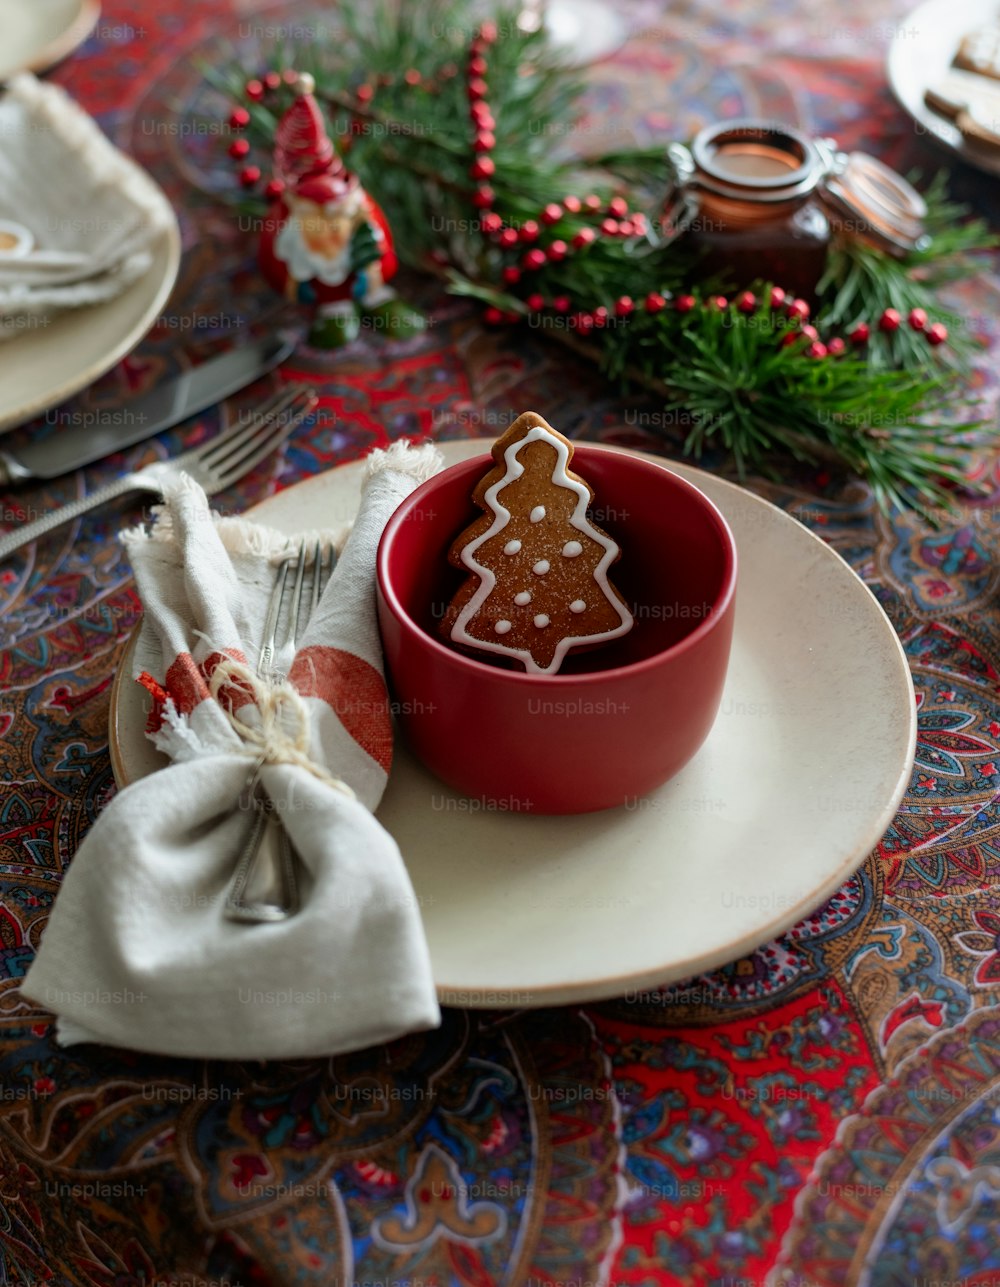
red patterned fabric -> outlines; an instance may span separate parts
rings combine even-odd
[[[858,483],[802,469],[753,487],[809,524],[866,579],[900,633],[920,703],[917,761],[901,810],[878,847],[831,901],[779,940],[709,976],[600,1005],[502,1014],[447,1009],[441,1030],[341,1058],[260,1065],[160,1060],[87,1045],[59,1051],[47,1016],[18,993],[66,864],[114,789],[108,753],[109,686],[139,608],[115,534],[126,513],[112,508],[63,530],[0,567],[0,1281],[22,1287],[216,1286],[594,1284],[868,1284],[878,1287],[1000,1283],[1000,814],[1000,477],[993,461],[981,467],[988,499],[933,528],[915,516],[880,517]],[[210,193],[231,167],[217,138],[194,127],[216,111],[191,54],[218,57],[221,38],[250,49],[271,27],[308,28],[319,6],[283,7],[256,18],[238,0],[107,0],[95,35],[56,75],[163,184],[181,213],[186,256],[171,304],[139,349],[84,394],[81,407],[95,413],[236,341],[299,316],[259,281],[252,237]],[[619,7],[649,29],[595,69],[580,146],[607,147],[625,125],[641,142],[685,136],[710,119],[748,114],[776,117],[870,150],[903,170],[942,162],[893,101],[881,70],[888,38],[910,39],[905,0],[768,0],[648,0]],[[616,397],[594,372],[531,332],[486,331],[471,306],[413,279],[402,285],[433,323],[406,343],[369,334],[337,356],[301,347],[282,374],[320,387],[322,415],[220,501],[226,512],[399,437],[495,437],[516,413],[533,406],[573,436],[678,453],[678,438],[654,436],[656,402]],[[71,477],[3,496],[3,518],[48,507],[217,430],[218,411]],[[991,347],[974,373],[987,415],[996,415],[999,280],[997,259],[984,256],[978,277],[949,286],[948,302]],[[996,182],[957,168],[953,190],[996,221]],[[12,435],[58,432],[58,416]]]

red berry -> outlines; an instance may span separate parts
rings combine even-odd
[[[593,243],[596,239],[596,233],[591,227],[586,227],[581,229],[575,234],[571,240],[573,247],[579,249],[583,248]]]
[[[234,159],[243,159],[250,153],[250,144],[248,140],[244,138],[240,138],[233,141],[229,147],[229,155]]]
[[[555,311],[561,313],[565,313],[569,311],[571,304],[569,296],[561,295],[554,298],[552,302],[552,306]]]
[[[468,66],[468,70],[471,77],[484,77],[487,71],[487,64],[486,59],[479,54],[475,54],[470,60]]]
[[[581,330],[588,331],[594,327],[594,320],[591,314],[587,313],[579,313],[574,316],[573,322],[574,326]]]
[[[799,333],[796,331],[788,331],[783,336],[781,342],[781,347],[788,347],[796,343],[801,338]]]
[[[415,68],[409,68],[404,74],[403,78],[405,83],[410,86],[416,86],[420,84],[422,80],[422,76],[419,70]]]
[[[625,317],[631,314],[634,309],[634,303],[630,296],[621,296],[615,303],[614,310],[617,317]]]
[[[636,235],[645,235],[648,229],[648,227],[645,215],[641,213],[636,213],[631,216],[631,221]]]
[[[828,354],[827,346],[818,340],[813,340],[805,350],[805,356],[812,358],[822,358]]]
[[[546,255],[544,251],[538,248],[535,248],[526,252],[522,260],[523,266],[528,270],[535,271],[540,269],[546,264]]]
[[[827,343],[827,351],[830,356],[835,357],[842,355],[846,350],[846,345],[844,340],[840,337],[834,337]]]
[[[494,306],[490,306],[485,310],[484,317],[486,322],[493,325],[499,324],[503,319],[503,314],[501,310]]]
[[[595,326],[599,328],[606,326],[609,318],[609,313],[607,308],[603,306],[599,306],[593,310],[592,316]]]
[[[229,118],[230,127],[234,129],[240,129],[244,128],[249,124],[250,118],[250,113],[245,107],[238,107],[234,109]]]
[[[796,298],[792,300],[787,306],[786,313],[789,318],[794,320],[798,319],[803,321],[809,317],[810,313],[810,309],[809,305],[805,300]]]
[[[544,298],[541,294],[536,292],[528,296],[526,302],[528,307],[534,311],[540,311],[544,306]]]
[[[252,100],[257,101],[263,97],[264,93],[264,84],[258,79],[252,79],[246,82],[245,91],[246,96]]]
[[[521,242],[530,243],[536,241],[539,235],[540,229],[538,223],[533,220],[528,220],[521,226],[520,235]]]
[[[607,236],[614,236],[618,235],[620,228],[619,222],[612,218],[605,218],[600,225],[601,233]]]
[[[489,107],[485,102],[479,101],[473,103],[470,112],[470,118],[480,131],[492,131],[495,126],[495,119],[492,114]]]
[[[770,306],[773,308],[779,308],[786,302],[786,293],[783,288],[776,286],[772,288],[770,298]]]
[[[570,213],[579,213],[582,207],[582,203],[579,197],[572,195],[567,195],[562,202],[563,208]]]
[[[475,78],[468,83],[467,89],[468,97],[472,100],[480,100],[484,99],[488,91],[487,83],[482,78]]]
[[[820,338],[817,330],[813,325],[805,324],[799,328],[799,333],[812,341],[816,341]]]
[[[473,204],[480,209],[489,209],[492,205],[495,198],[495,193],[493,188],[488,185],[484,185],[477,188],[473,198]]]
[[[666,298],[661,294],[657,292],[650,292],[645,299],[645,308],[648,313],[656,313],[662,310],[666,304]]]
[[[602,203],[600,198],[597,194],[591,193],[586,196],[583,200],[583,205],[588,211],[595,212],[601,208]]]
[[[563,212],[561,205],[553,202],[547,204],[544,208],[541,215],[542,222],[548,225],[554,224],[562,218]]]
[[[927,329],[926,334],[927,340],[931,345],[936,347],[944,343],[948,337],[948,331],[946,326],[941,323],[935,323]]]
[[[860,322],[854,329],[849,332],[848,337],[852,343],[859,346],[868,342],[870,334],[869,326],[865,322]]]
[[[510,284],[516,284],[519,280],[521,276],[521,270],[515,266],[511,265],[505,267],[502,272],[502,276],[505,283]]]
[[[690,311],[695,307],[696,301],[693,295],[680,295],[675,301],[675,310],[681,313],[686,313]]]
[[[489,20],[483,22],[479,28],[478,39],[483,43],[488,45],[493,43],[497,40],[498,32],[495,22]]]
[[[558,239],[551,243],[547,251],[548,259],[552,262],[558,262],[564,259],[568,251],[567,243],[564,240]]]
[[[908,323],[911,328],[917,331],[922,331],[926,328],[927,320],[927,315],[925,310],[921,308],[913,308],[908,315]]]
[[[280,179],[274,178],[269,181],[264,189],[265,197],[271,200],[278,198],[284,192],[285,186],[284,182]]]
[[[489,212],[482,216],[481,223],[482,231],[489,235],[499,233],[502,229],[503,225],[501,216],[495,212]]]
[[[240,173],[239,178],[241,184],[245,187],[253,187],[260,181],[261,173],[259,166],[251,165],[245,167]]]
[[[634,235],[636,231],[634,221],[630,220],[623,220],[619,226],[619,234],[623,237],[630,237]]]
[[[470,174],[473,179],[479,180],[491,177],[495,173],[496,167],[495,162],[488,156],[483,155],[477,158],[470,169]]]
[[[275,91],[281,86],[282,80],[281,74],[275,70],[267,72],[263,79],[265,85],[268,90]]]
[[[610,215],[618,219],[622,219],[626,217],[628,213],[628,207],[626,201],[620,197],[614,197],[608,204],[608,211]]]
[[[483,131],[476,134],[473,144],[474,151],[482,153],[491,151],[495,147],[496,141],[494,133]]]
[[[898,329],[901,321],[901,317],[899,312],[892,308],[888,308],[883,311],[878,324],[880,330],[884,332],[893,332]]]
[[[710,306],[720,311],[725,310],[728,306],[728,301],[725,296],[719,295],[714,297],[709,301]]]
[[[508,227],[503,229],[499,238],[499,244],[505,248],[511,248],[517,244],[519,239],[518,234],[516,230]]]
[[[362,84],[356,91],[356,98],[360,103],[365,104],[369,103],[372,99],[374,95],[374,90],[372,86],[367,84]]]
[[[738,310],[743,313],[750,313],[755,310],[757,303],[755,295],[749,291],[744,291],[737,297],[736,304]]]

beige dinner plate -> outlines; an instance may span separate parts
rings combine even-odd
[[[152,262],[147,271],[111,301],[60,311],[44,326],[27,327],[21,334],[0,341],[0,433],[45,412],[85,388],[127,355],[150,330],[170,296],[181,262],[181,236],[175,218],[154,244]]]
[[[940,84],[951,68],[952,61],[964,36],[979,27],[1000,24],[1000,0],[927,0],[923,4],[895,21],[888,57],[887,72],[891,87],[897,99],[913,119],[917,130],[972,165],[988,173],[1000,175],[1000,150],[993,153],[969,148],[956,123],[926,107],[924,91]]]
[[[557,818],[485,811],[440,783],[399,744],[379,816],[403,852],[421,908],[440,997],[446,1003],[488,1007],[530,1006],[594,1000],[654,987],[721,966],[783,932],[833,894],[860,864],[888,827],[909,781],[915,748],[916,710],[911,677],[899,640],[875,598],[842,558],[797,521],[742,488],[672,461],[668,466],[703,489],[724,513],[736,537],[740,569],[733,650],[719,718],[702,750],[676,778],[630,808]],[[289,488],[254,508],[253,517],[289,533],[350,520],[358,504],[362,464],[354,462]],[[146,693],[130,676],[131,652],[119,666],[111,704],[110,740],[114,773],[121,786],[166,763],[145,737]],[[489,449],[480,440],[441,444],[449,465]],[[594,755],[614,755],[614,746],[594,746]]]
[[[86,39],[96,24],[100,11],[99,0],[0,0],[0,80],[20,70],[43,71],[64,58]]]

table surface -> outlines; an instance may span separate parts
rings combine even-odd
[[[119,1287],[158,1284],[573,1284],[991,1284],[1000,1283],[1000,899],[1000,692],[1000,474],[988,461],[975,466],[993,494],[934,530],[913,516],[881,517],[860,484],[813,470],[750,485],[799,516],[846,557],[883,603],[909,655],[920,713],[914,778],[893,826],[824,916],[708,977],[642,998],[538,1012],[445,1011],[441,1029],[343,1058],[263,1065],[166,1060],[90,1046],[58,1051],[50,1017],[18,994],[65,865],[114,789],[106,740],[110,684],[139,605],[114,533],[137,508],[104,510],[0,568],[0,734],[0,1283]],[[904,1],[707,0],[640,1],[625,9],[639,29],[617,57],[593,69],[589,130],[649,140],[684,136],[720,114],[781,117],[929,173],[943,161],[894,103],[882,71],[887,40],[907,37]],[[648,430],[650,403],[625,400],[534,334],[487,332],[468,305],[417,279],[406,284],[434,324],[402,345],[369,336],[339,356],[302,349],[281,375],[316,382],[329,414],[221,499],[227,512],[403,435],[491,436],[522,408],[537,407],[570,435],[678,453],[678,442]],[[249,7],[239,0],[108,2],[94,35],[55,75],[155,175],[180,210],[186,255],[171,306],[139,349],[83,396],[84,408],[104,408],[279,318],[281,307],[255,274],[252,246],[226,209],[200,190],[179,125],[196,89],[190,48],[220,30],[253,37]],[[65,500],[219,427],[219,412],[64,480],[0,497],[6,523]],[[988,345],[974,377],[988,415],[996,416],[999,261],[984,257],[979,275],[950,289],[949,300]],[[996,212],[996,182],[958,167],[952,190],[986,216]],[[62,412],[17,433],[57,432]]]

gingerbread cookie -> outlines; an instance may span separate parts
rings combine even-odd
[[[955,121],[963,112],[972,112],[981,117],[985,114],[987,119],[1000,117],[1000,83],[990,81],[971,72],[951,71],[924,92],[924,100],[927,106],[940,115]]]
[[[953,65],[959,68],[996,81],[1000,81],[1000,26],[992,25],[974,30],[964,37],[953,60]]]
[[[601,644],[626,634],[634,626],[631,612],[608,578],[608,570],[620,556],[619,546],[586,516],[594,491],[568,468],[574,446],[535,413],[527,412],[519,417],[491,449],[495,466],[480,480],[471,498],[485,513],[461,533],[450,548],[449,559],[454,566],[467,569],[470,575],[455,595],[442,622],[442,634],[457,645],[518,660],[531,673],[556,674],[569,650]]]

